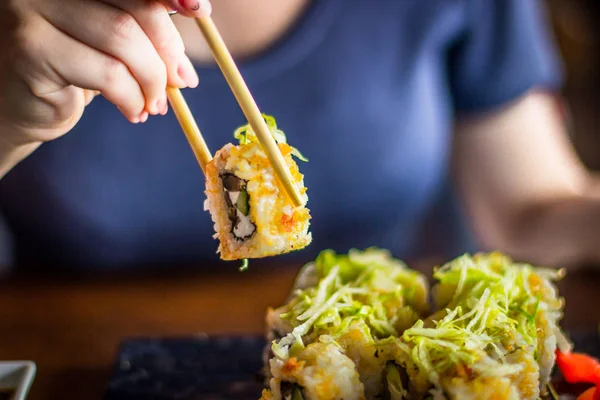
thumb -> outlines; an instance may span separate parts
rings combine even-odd
[[[161,0],[162,3],[170,9],[175,10],[179,13],[185,16],[192,17],[200,18],[210,16],[212,12],[212,8],[210,0]]]

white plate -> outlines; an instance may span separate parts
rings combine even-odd
[[[36,364],[31,361],[4,361],[0,363],[0,392],[6,390],[12,390],[13,392],[11,400],[25,400],[35,377],[36,371]]]

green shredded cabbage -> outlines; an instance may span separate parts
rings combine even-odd
[[[428,328],[421,320],[403,333],[399,348],[410,356],[413,362],[437,388],[441,388],[440,377],[459,365],[467,366],[480,376],[505,376],[517,374],[523,368],[520,363],[506,363],[507,348],[525,351],[530,348],[535,358],[542,344],[538,342],[537,316],[543,311],[546,319],[551,313],[559,313],[562,303],[555,295],[551,282],[561,278],[562,272],[515,263],[509,258],[496,253],[473,255],[464,255],[434,271],[434,278],[443,285],[454,287],[454,294],[447,305],[445,316],[437,321],[429,321]]]
[[[313,340],[321,334],[326,334],[335,339],[344,334],[355,321],[363,321],[370,330],[369,335],[376,339],[399,335],[398,327],[404,328],[413,324],[417,320],[418,314],[407,312],[406,306],[410,306],[414,296],[416,286],[424,287],[424,279],[418,272],[410,270],[400,261],[392,257],[387,251],[374,248],[370,248],[363,251],[353,249],[346,255],[337,254],[331,250],[322,251],[313,263],[319,280],[317,286],[298,291],[290,302],[282,310],[281,318],[289,321],[294,328],[292,332],[273,346],[274,354],[284,359],[289,355],[288,348],[294,344],[302,346],[305,338]]]
[[[247,124],[236,129],[234,133],[234,138],[238,140],[241,145],[252,143],[257,143],[259,142],[257,137],[251,126]],[[274,117],[262,113],[262,115],[274,139],[278,143],[287,143],[286,134],[278,128]],[[291,154],[303,162],[308,162],[308,159],[297,149],[290,146],[292,150]]]

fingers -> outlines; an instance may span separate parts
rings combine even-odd
[[[119,0],[103,0],[104,2],[120,8],[134,17],[152,43],[155,49],[167,67],[168,81],[170,85],[181,87],[188,86],[192,88],[198,86],[198,77],[192,64],[185,54],[185,49],[183,41],[164,5],[156,1],[140,0],[131,0],[127,1]]]
[[[171,9],[176,10],[181,14],[191,17],[201,18],[205,17],[210,16],[212,12],[212,8],[211,4],[209,0],[161,0],[167,7]]]
[[[153,44],[132,15],[104,3],[87,0],[64,0],[60,2],[45,2],[41,12],[50,23],[76,40],[104,53],[119,61],[129,69],[141,88],[146,99],[145,106],[146,111],[153,114],[159,113],[162,106],[166,101],[165,89],[167,85],[167,78],[166,66],[154,48]],[[181,80],[177,85],[182,86]],[[65,60],[69,59],[68,55]]]
[[[56,90],[57,81],[62,81],[63,86],[73,85],[85,89],[102,92],[103,96],[116,105],[130,121],[136,123],[147,117],[145,109],[145,98],[142,89],[128,67],[120,60],[108,54],[98,51],[67,35],[49,24],[47,28],[34,35],[30,35],[30,46],[36,49],[35,55],[42,64],[47,66],[50,75],[55,74],[54,79],[50,78],[52,82],[46,90],[42,82],[30,82],[30,87],[35,87],[39,98]],[[86,101],[91,101],[89,95],[86,95]],[[41,43],[36,45],[35,40]]]

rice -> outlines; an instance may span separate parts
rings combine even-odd
[[[293,384],[286,386],[292,390],[301,391],[304,400],[358,400],[365,399],[363,385],[360,380],[354,362],[344,354],[341,348],[332,342],[326,343],[316,342],[309,345],[295,356],[287,360],[271,359],[270,366],[273,376],[270,381],[270,388],[264,392],[261,400],[271,399],[276,400],[290,399],[293,394],[285,392],[286,383]]]
[[[518,392],[509,379],[493,377],[493,378],[480,377],[475,379],[456,378],[448,379],[445,383],[449,399],[472,400],[522,400]],[[445,399],[445,397],[440,397],[440,399]]]

